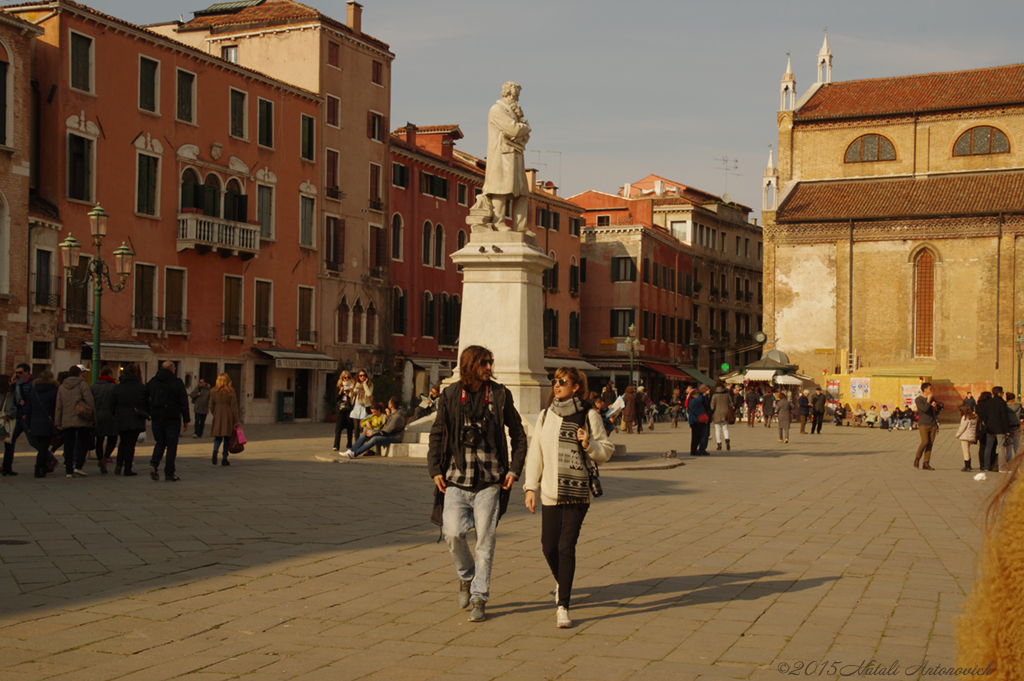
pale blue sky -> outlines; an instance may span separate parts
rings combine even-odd
[[[726,189],[721,157],[737,160],[740,175],[727,178],[733,198],[760,211],[760,184],[769,145],[778,143],[775,119],[787,51],[792,53],[799,95],[815,81],[815,61],[827,25],[834,58],[833,81],[974,68],[1024,62],[1024,48],[1018,36],[1024,21],[1024,4],[1017,0],[934,1],[868,0],[836,2],[823,0],[686,2],[663,0],[523,0],[502,3],[486,0],[364,0],[363,29],[389,44],[395,54],[391,126],[459,123],[466,136],[457,147],[482,157],[486,147],[486,113],[506,79],[523,84],[521,103],[534,131],[527,156],[543,177],[559,183],[563,197],[588,189],[613,191],[652,172],[718,194]],[[95,9],[141,24],[170,20],[210,5],[215,0],[92,0]],[[307,4],[344,21],[345,0],[309,0]]]

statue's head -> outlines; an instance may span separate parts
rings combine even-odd
[[[521,91],[521,87],[519,84],[512,81],[508,81],[502,86],[501,95],[504,98],[510,97],[514,100],[518,100],[519,95]]]

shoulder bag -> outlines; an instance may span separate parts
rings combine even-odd
[[[87,421],[94,421],[95,417],[95,409],[87,403],[84,397],[84,393],[80,391],[75,407],[75,414],[80,418]],[[82,390],[85,390],[83,381],[82,386]]]

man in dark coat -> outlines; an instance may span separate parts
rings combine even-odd
[[[985,442],[979,456],[981,471],[998,472],[998,457],[999,445],[1010,429],[1008,408],[1003,395],[1003,387],[995,386],[992,390],[993,397],[982,405],[985,412],[983,416],[987,432]]]
[[[747,410],[747,417],[748,427],[753,427],[756,416],[757,406],[759,400],[759,396],[754,385],[750,384],[745,395],[745,399]]]
[[[812,421],[811,434],[820,434],[827,406],[827,395],[822,391],[820,387],[815,388],[815,395],[811,398],[812,406]]]
[[[183,423],[186,432],[190,421],[190,414],[187,392],[183,382],[175,376],[176,369],[174,363],[168,360],[163,362],[160,369],[146,385],[147,392],[150,402],[150,411],[155,444],[149,467],[150,478],[156,481],[160,480],[158,469],[166,449],[166,458],[164,470],[166,481],[176,481],[180,479],[175,473],[175,465],[178,442]]]
[[[114,421],[114,426],[119,438],[115,470],[115,474],[130,477],[138,475],[133,469],[135,451],[139,436],[145,431],[146,421],[149,417],[149,405],[147,387],[142,382],[138,366],[133,363],[125,366],[125,372],[112,392],[111,405]]]

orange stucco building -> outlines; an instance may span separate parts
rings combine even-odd
[[[294,418],[318,418],[320,406],[315,387],[337,363],[319,352],[317,286],[320,264],[317,224],[319,156],[310,139],[320,115],[320,100],[315,94],[67,0],[8,6],[7,10],[43,29],[34,49],[33,74],[39,89],[34,208],[51,206],[50,229],[33,241],[33,263],[61,273],[58,243],[70,234],[83,245],[78,275],[95,252],[86,214],[99,204],[111,215],[101,255],[113,267],[112,250],[124,241],[135,253],[134,267],[121,292],[104,291],[101,318],[101,363],[140,362],[149,377],[164,358],[178,362],[178,373],[190,387],[199,375],[211,381],[222,371],[232,376],[245,422],[275,421],[280,392],[294,395]],[[91,287],[79,289],[66,279],[53,329],[34,330],[55,344],[51,366],[59,370],[92,357],[93,296]]]

